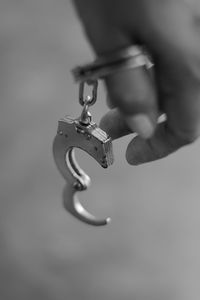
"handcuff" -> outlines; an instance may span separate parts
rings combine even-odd
[[[97,98],[98,80],[124,69],[140,67],[145,67],[148,69],[153,65],[145,52],[139,46],[132,46],[99,58],[92,63],[73,69],[72,72],[76,82],[79,82],[79,102],[83,108],[81,114],[78,118],[73,118],[69,116],[65,116],[58,121],[58,127],[56,136],[53,143],[53,156],[58,169],[68,184],[68,191],[67,196],[64,195],[64,206],[66,210],[79,220],[87,224],[95,226],[107,225],[110,222],[111,218],[100,219],[91,214],[83,207],[76,194],[82,191],[87,190],[90,184],[90,178],[79,166],[75,157],[75,148],[79,148],[87,153],[94,159],[104,168],[111,166],[114,161],[112,143],[112,138],[94,122],[92,121],[92,117],[89,111],[89,107],[95,104]],[[92,87],[92,95],[84,97],[84,88],[86,84]]]

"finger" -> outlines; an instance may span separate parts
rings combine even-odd
[[[126,155],[127,162],[132,165],[138,165],[157,160],[163,158],[176,151],[180,148],[189,143],[175,134],[169,128],[166,121],[158,125],[155,133],[153,137],[147,140],[142,139],[140,136],[136,136],[129,144],[127,148]]]
[[[116,108],[115,108],[111,110],[101,119],[100,124],[100,128],[107,132],[107,133],[113,140],[124,136],[129,134],[133,132],[131,130],[125,121],[123,116],[121,115],[120,111]]]
[[[108,95],[106,97],[106,102],[107,106],[111,109],[116,107],[114,103],[113,103]]]
[[[100,122],[100,128],[107,132],[112,139],[114,140],[119,138],[130,134],[133,133],[130,128],[125,121],[124,118],[120,112],[117,108],[113,108],[115,109],[112,109],[103,116]],[[164,122],[166,119],[166,115],[160,112],[159,118],[158,119],[158,123]]]
[[[194,77],[191,73],[187,72],[187,81],[184,75],[184,68],[181,74],[177,74],[178,82],[173,81],[172,75],[169,79],[165,78],[163,86],[161,87],[161,95],[164,106],[164,109],[167,115],[167,121],[159,125],[153,137],[146,141],[138,137],[131,141],[127,148],[126,157],[128,162],[133,165],[141,164],[163,158],[176,151],[180,148],[195,141],[200,134],[200,89],[198,80],[194,80]]]
[[[135,131],[144,138],[149,138],[153,133],[155,129],[157,120],[157,104],[156,93],[150,77],[143,67],[120,71],[106,77],[105,80],[109,97],[112,103],[112,107],[118,107],[123,114],[126,121],[132,131]],[[100,1],[87,1],[88,5],[83,4],[80,0],[75,0],[80,16],[84,23],[87,35],[93,46],[97,55],[103,56],[110,53],[120,50],[131,45],[134,39],[136,26],[131,27],[130,31],[124,30],[124,23],[126,23],[126,19],[119,19],[119,14],[115,15],[116,11],[110,10],[112,7],[108,1]],[[123,9],[124,5],[120,4],[120,8]],[[131,25],[134,19],[135,18],[131,19]],[[118,12],[120,12],[119,5],[118,6]]]
[[[133,165],[137,165],[149,162],[163,158],[170,154],[174,152],[183,146],[189,143],[188,139],[184,139],[178,135],[177,135],[168,127],[165,115],[161,115],[159,119],[160,121],[157,127],[156,131],[154,135],[151,139],[146,140],[140,137],[141,136],[136,136],[129,144],[126,153],[126,157],[128,162]],[[100,127],[108,133],[111,137],[114,140],[129,134],[132,133],[118,109],[112,109],[102,118],[100,123]]]
[[[153,82],[147,72],[144,68],[139,67],[134,69],[129,69],[117,72],[105,78],[105,80],[110,100],[113,106],[118,108],[125,121],[129,127],[132,132],[137,132],[140,136],[144,138],[148,138],[152,136],[156,127],[158,115],[158,108],[156,92],[154,86]]]

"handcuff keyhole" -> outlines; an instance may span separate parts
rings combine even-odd
[[[95,151],[98,151],[98,148],[96,146],[94,147]]]

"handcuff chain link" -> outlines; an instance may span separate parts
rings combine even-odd
[[[80,83],[79,88],[79,103],[83,106],[87,103],[88,106],[94,105],[97,99],[97,98],[98,80],[92,80],[90,81],[84,81]],[[92,94],[90,97],[89,95],[85,97],[84,94],[84,90],[85,84],[92,86]]]

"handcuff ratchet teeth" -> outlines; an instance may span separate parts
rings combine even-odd
[[[76,119],[67,116],[59,120],[57,134],[53,143],[53,151],[54,159],[59,171],[67,182],[70,190],[66,196],[64,192],[64,207],[74,216],[78,219],[88,224],[96,226],[106,225],[110,220],[110,218],[102,219],[98,219],[87,211],[82,205],[78,199],[76,193],[87,189],[90,184],[90,177],[81,169],[76,160],[74,149],[78,148],[88,153],[92,157],[105,169],[113,163],[112,139],[91,120],[91,115],[89,111],[89,106],[94,104],[96,102],[97,92],[97,80],[88,83],[89,85],[93,85],[92,96],[88,96],[84,99],[84,83],[80,83],[79,94],[79,100],[81,105],[83,105],[83,109],[80,117]]]

